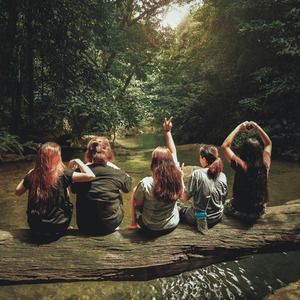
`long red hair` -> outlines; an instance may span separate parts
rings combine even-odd
[[[87,149],[85,153],[84,160],[86,163],[91,162],[99,163],[101,164],[105,164],[109,161],[113,159],[114,156],[108,139],[104,137],[98,136],[92,138],[89,142],[87,146]]]
[[[157,147],[152,154],[152,159],[151,168],[153,177],[154,185],[154,196],[158,199],[169,201],[174,201],[178,200],[181,196],[183,191],[182,178],[181,180],[182,175],[180,170],[176,166],[173,158],[171,153],[168,148],[162,147]]]
[[[51,202],[54,190],[57,186],[59,178],[63,173],[64,167],[61,156],[61,149],[59,145],[51,142],[47,142],[41,146],[37,154],[35,165],[33,171],[29,175],[29,179],[31,183],[30,194],[31,199],[35,199],[36,209],[40,214],[46,212],[47,208]]]

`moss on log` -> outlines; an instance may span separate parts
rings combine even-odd
[[[294,200],[284,205],[268,208],[267,213],[255,225],[247,227],[236,220],[224,217],[221,223],[209,230],[209,234],[204,236],[191,228],[181,225],[170,234],[156,238],[147,238],[135,231],[119,231],[107,236],[84,236],[77,230],[69,230],[66,235],[57,240],[50,243],[39,244],[30,239],[29,230],[25,229],[6,231],[0,230],[0,284],[33,283],[90,280],[147,280],[163,276],[174,275],[186,271],[216,263],[235,259],[250,254],[294,250],[300,249],[300,200]]]

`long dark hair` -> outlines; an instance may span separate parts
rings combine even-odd
[[[248,138],[243,144],[241,148],[240,155],[241,159],[246,163],[246,169],[245,171],[247,175],[248,179],[249,185],[252,189],[253,196],[262,204],[268,201],[267,176],[267,169],[264,163],[263,156],[263,147],[261,143],[255,138]]]
[[[171,153],[168,148],[162,147],[157,147],[152,154],[152,159],[151,168],[153,176],[154,186],[154,196],[158,199],[166,201],[176,201],[181,195],[183,191],[182,181],[181,177],[182,177],[181,171],[176,166],[173,158]]]
[[[95,137],[90,140],[87,146],[87,149],[84,158],[85,163],[89,162],[93,162],[101,164],[105,164],[113,158],[113,152],[111,148],[110,144],[107,138],[97,136],[99,137]]]
[[[203,145],[200,149],[200,156],[201,156],[205,158],[208,164],[208,169],[207,173],[208,177],[214,180],[216,180],[222,171],[223,169],[223,163],[220,157],[217,149],[215,146],[207,145]]]
[[[34,209],[40,214],[45,213],[50,205],[54,191],[57,186],[59,178],[63,173],[64,167],[61,156],[61,149],[59,145],[51,142],[47,142],[41,146],[37,154],[35,164],[33,171],[29,175],[29,180],[31,184],[30,193],[29,191],[30,198],[34,200]]]

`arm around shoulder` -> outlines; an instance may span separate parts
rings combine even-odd
[[[73,168],[71,169],[75,169],[79,168],[81,172],[73,172],[72,179],[73,182],[85,182],[93,180],[96,177],[92,170],[79,159],[75,159],[71,161],[70,160],[69,167]]]

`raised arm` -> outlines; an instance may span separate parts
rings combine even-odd
[[[74,159],[70,161],[68,167],[74,170],[75,170],[78,168],[80,169],[81,173],[76,171],[73,173],[72,180],[74,182],[85,182],[93,180],[95,177],[94,173],[92,171],[84,162],[79,159]]]
[[[237,134],[241,131],[246,131],[248,122],[246,121],[237,126],[226,138],[221,146],[224,156],[228,162],[230,162],[232,158],[233,155],[235,154],[231,148],[232,143]]]
[[[264,145],[264,151],[268,152],[271,156],[272,148],[272,142],[270,138],[264,130],[256,123],[252,121],[248,124],[253,127],[254,130],[257,130],[258,134],[259,134],[262,141]]]
[[[172,135],[171,131],[173,124],[172,126],[172,121],[173,117],[170,117],[170,119],[165,118],[163,125],[163,130],[166,142],[166,145],[168,149],[169,149],[173,156],[176,160],[177,162],[177,153],[176,148]]]

